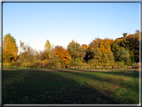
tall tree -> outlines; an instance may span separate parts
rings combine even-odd
[[[51,49],[51,45],[49,41],[50,40],[47,40],[44,46],[45,47],[45,51],[44,54],[46,59],[49,59],[49,54]]]
[[[6,62],[14,62],[15,58],[16,59],[18,51],[18,47],[17,46],[16,41],[13,36],[12,37],[10,33],[9,33],[5,35],[3,42],[3,61]]]

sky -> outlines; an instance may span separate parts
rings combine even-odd
[[[125,33],[131,34],[136,33],[134,32],[140,28],[140,4],[138,3],[3,3],[3,38],[6,34],[10,33],[16,40],[18,47],[20,46],[20,40],[25,43],[30,45],[34,49],[43,51],[46,40],[50,40],[49,41],[53,47],[59,45],[65,47],[63,48],[67,48],[67,45],[73,40],[79,43],[81,44],[79,45],[85,44],[89,45],[88,44],[98,37],[102,39],[106,38],[115,39],[123,36],[122,33],[127,32]]]

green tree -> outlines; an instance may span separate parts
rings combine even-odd
[[[15,62],[13,61],[17,58],[18,48],[16,42],[16,41],[13,36],[12,37],[10,33],[9,33],[5,35],[3,42],[3,61],[6,62]]]
[[[104,53],[102,57],[103,64],[104,63],[108,63],[109,61],[109,59],[108,54]]]
[[[98,47],[94,49],[92,49],[94,59],[99,59],[102,55],[102,53]]]
[[[67,48],[71,56],[74,60],[77,58],[82,58],[82,60],[85,56],[86,52],[85,51],[86,49],[84,47],[80,46],[80,44],[74,41],[70,42]]]
[[[77,58],[76,57],[75,62],[78,67],[79,70],[79,66],[81,65],[81,59],[79,58]]]
[[[127,49],[126,51],[124,47],[123,47],[121,48],[120,48],[116,54],[116,56],[118,60],[119,61],[123,61],[121,60],[126,61],[130,56],[129,51]]]
[[[111,51],[112,51],[114,56],[114,60],[116,60],[116,55],[117,51],[121,48],[120,47],[117,43],[116,41],[115,41],[111,43]]]
[[[114,56],[112,51],[108,53],[108,57],[110,62],[114,62]]]
[[[123,36],[126,37],[127,35],[127,33],[123,33]]]
[[[89,56],[91,61],[93,59],[101,60],[102,53],[98,47],[90,49],[88,51],[89,54],[87,54],[91,56]]]

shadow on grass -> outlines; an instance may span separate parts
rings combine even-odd
[[[137,78],[139,77],[138,72],[134,72],[130,74],[131,73],[123,72],[124,73],[120,72],[121,73],[117,72],[117,73],[122,75],[122,76],[117,78],[114,76],[109,77],[109,76],[103,74],[112,74],[117,76],[118,75],[114,73],[116,72],[99,72],[99,75],[92,73],[87,73],[73,72],[69,72],[69,73],[83,77],[91,79],[95,81],[96,80],[98,81],[110,83],[110,84],[121,85],[121,87],[123,87],[131,89],[136,92],[138,93],[139,91],[139,81],[138,81],[135,79],[134,80],[134,84],[130,83],[130,81],[125,81],[125,78],[130,77],[130,75],[134,75],[135,78],[137,77]],[[105,76],[101,76],[101,74],[103,75]]]
[[[102,70],[104,71],[100,70],[94,70],[96,69],[92,70],[87,70],[73,69],[69,68],[63,69],[53,69],[52,67],[52,70],[63,72],[69,72],[76,71],[80,72],[78,71],[85,72],[96,72],[109,74],[118,75],[126,76],[127,74],[127,76],[137,78],[138,77],[139,79],[139,74],[138,70],[136,71],[132,69],[130,70]]]
[[[71,78],[62,76],[62,73],[64,72],[32,72],[28,71],[29,74],[25,75],[24,78],[19,81],[15,81],[12,83],[5,86],[5,90],[3,90],[2,100],[3,104],[116,104],[123,103],[118,101],[117,101],[113,98],[104,94],[98,89],[96,89],[86,84],[86,86],[80,84]],[[73,74],[82,76],[81,74],[75,73]],[[85,77],[94,78],[90,76],[89,76],[89,75]],[[13,72],[15,71],[10,71]],[[69,74],[68,72],[67,75]]]

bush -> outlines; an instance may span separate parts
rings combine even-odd
[[[37,60],[33,63],[32,67],[33,66],[37,68],[41,67],[41,62]]]
[[[32,63],[28,62],[27,63],[23,63],[21,64],[23,68],[24,67],[27,68],[27,67],[31,67],[32,65]]]
[[[139,63],[134,63],[132,68],[138,69],[139,67]]]
[[[3,67],[11,67],[11,63],[3,63]]]

